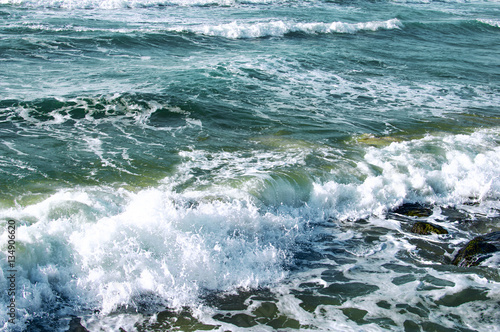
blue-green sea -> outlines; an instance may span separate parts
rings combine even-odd
[[[478,266],[466,267],[451,264],[459,249],[471,238],[500,230],[500,1],[361,0],[0,0],[0,307],[0,331],[483,331],[500,331],[500,251],[489,255]],[[410,230],[419,220],[443,227],[449,234],[418,235]],[[9,251],[9,226],[15,222],[15,253]],[[16,306],[14,322],[8,312],[13,298]],[[7,291],[15,283],[14,298]]]

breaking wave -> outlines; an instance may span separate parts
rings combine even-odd
[[[339,33],[346,33],[353,34],[362,31],[370,31],[398,29],[402,28],[402,24],[398,19],[394,18],[386,21],[376,21],[355,23],[337,22],[328,23],[314,22],[305,23],[291,22],[285,22],[281,20],[269,22],[243,23],[234,21],[230,23],[215,25],[204,25],[189,27],[177,27],[170,29],[181,32],[183,31],[201,34],[235,39],[246,38],[279,37],[292,33],[318,34]]]

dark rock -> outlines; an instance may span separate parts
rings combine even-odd
[[[392,211],[395,213],[407,216],[414,217],[428,217],[433,214],[432,213],[432,209],[429,208],[422,205],[418,203],[406,203],[394,210]]]
[[[411,230],[412,233],[421,234],[421,235],[440,234],[448,234],[448,231],[442,227],[437,225],[432,224],[427,222],[416,222],[413,226]]]
[[[454,207],[441,207],[441,214],[445,217],[448,222],[463,222],[467,220],[470,216],[466,213]]]
[[[75,317],[73,318],[72,318],[70,322],[68,331],[66,332],[89,332],[85,327],[81,325],[81,318]]]
[[[479,236],[468,242],[464,247],[460,249],[455,257],[451,263],[455,265],[464,267],[477,266],[483,261],[490,257],[492,253],[500,250],[500,231],[496,231],[482,236]]]

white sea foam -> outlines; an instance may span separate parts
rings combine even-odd
[[[430,269],[414,269],[410,274],[397,268],[412,268],[397,258],[397,253],[410,252],[416,248],[408,248],[408,241],[404,239],[389,238],[384,240],[386,248],[372,257],[367,256],[358,258],[355,264],[344,266],[341,275],[349,278],[350,282],[379,287],[368,294],[350,299],[337,306],[327,305],[319,305],[315,311],[311,313],[296,305],[291,305],[295,310],[293,317],[301,317],[301,323],[305,325],[312,323],[324,330],[358,330],[359,326],[347,317],[347,312],[354,309],[366,315],[363,327],[371,331],[385,331],[389,324],[391,330],[402,329],[410,320],[420,324],[437,322],[443,327],[453,329],[458,327],[456,316],[466,317],[465,324],[472,328],[482,331],[496,330],[495,321],[490,319],[481,320],[480,316],[495,317],[494,295],[486,304],[479,301],[465,301],[465,303],[446,304],[446,296],[459,298],[460,293],[468,290],[479,292],[482,287],[494,289],[498,286],[498,282],[493,282],[478,278]],[[321,284],[325,282],[320,273],[310,276],[304,275],[298,280],[307,281],[306,285],[311,285],[319,277]],[[286,303],[293,304],[294,297],[286,293],[280,300]],[[326,281],[326,287],[314,287],[320,290],[336,283],[335,281]],[[299,284],[291,287],[296,291],[304,290]],[[381,320],[387,322],[384,329],[381,325]],[[316,290],[314,294],[321,298],[321,293]],[[470,311],[478,311],[482,314],[471,314]],[[386,262],[386,267],[381,266],[379,262]],[[369,320],[378,321],[379,324],[370,323]],[[325,265],[331,265],[325,261]]]
[[[17,303],[22,318],[29,319],[35,313],[53,310],[60,298],[66,299],[68,307],[57,314],[71,316],[73,308],[99,309],[102,316],[128,308],[146,311],[161,308],[200,307],[199,297],[206,291],[228,292],[265,286],[273,288],[279,299],[278,310],[303,323],[330,329],[353,325],[341,312],[352,307],[368,311],[370,317],[390,317],[397,326],[403,326],[405,315],[376,305],[381,301],[428,307],[434,302],[472,287],[495,287],[464,275],[420,269],[413,280],[394,284],[394,278],[404,277],[406,273],[389,270],[384,264],[402,263],[397,256],[403,252],[426,264],[416,253],[417,248],[402,233],[397,221],[385,219],[385,212],[407,200],[443,204],[458,204],[473,197],[480,202],[500,198],[500,151],[497,128],[466,135],[435,135],[416,140],[391,144],[383,148],[368,148],[350,183],[331,181],[317,182],[309,187],[310,195],[301,196],[300,204],[287,197],[303,185],[292,185],[299,178],[276,170],[282,163],[292,163],[299,168],[310,154],[324,147],[287,139],[259,140],[275,150],[267,155],[257,150],[252,154],[212,153],[201,151],[183,152],[178,177],[166,178],[163,185],[134,193],[124,189],[97,187],[62,190],[36,204],[0,210],[0,219],[18,219],[18,288],[24,291]],[[345,250],[356,263],[341,266],[343,275],[353,281],[379,287],[365,296],[353,298],[339,306],[319,306],[316,313],[306,312],[290,292],[309,280],[325,289],[333,282],[322,278],[321,274],[289,276],[287,268],[298,240],[309,231],[306,224],[333,217],[340,226],[342,220],[371,217],[372,225],[390,230],[377,245],[365,243]],[[199,169],[219,173],[209,182],[200,181],[179,192],[173,189],[188,182]],[[320,229],[338,236],[337,244],[355,242],[359,237],[355,230],[348,231]],[[445,306],[437,314],[447,325],[454,324],[447,314],[451,309]],[[265,201],[266,195],[274,200],[266,199],[271,206],[280,206],[279,201],[286,204],[277,211],[258,204],[256,198]],[[445,280],[444,286],[420,289],[434,278]],[[473,308],[477,303],[471,302],[457,307],[462,313]],[[7,237],[3,226],[0,247],[5,249]],[[99,142],[87,141],[99,153]],[[1,261],[5,270],[5,250],[1,250]],[[329,249],[319,241],[315,250]],[[6,275],[0,275],[0,284],[6,284]],[[112,320],[111,316],[95,323]],[[494,258],[487,262],[488,266],[495,263]]]
[[[344,70],[333,71],[317,69],[307,70],[299,61],[280,57],[258,56],[250,58],[245,55],[237,55],[230,61],[221,61],[221,59],[212,59],[194,64],[199,69],[222,67],[243,82],[247,84],[262,84],[262,80],[247,74],[250,69],[268,77],[269,93],[273,94],[263,111],[263,116],[277,120],[276,115],[289,115],[289,106],[293,104],[294,114],[301,114],[322,123],[331,121],[335,123],[344,122],[355,131],[356,127],[349,118],[373,120],[372,110],[377,108],[377,112],[393,112],[393,117],[397,117],[403,111],[411,110],[411,114],[416,114],[420,117],[436,116],[440,117],[449,113],[462,113],[471,108],[495,107],[500,101],[500,97],[493,86],[479,85],[472,86],[434,81],[418,82],[404,82],[390,75],[360,79],[356,72]],[[397,66],[391,69],[406,70],[406,66]],[[373,100],[373,105],[367,106],[366,100]],[[343,111],[341,115],[338,111],[339,104]]]
[[[81,1],[75,0],[0,0],[0,4],[9,5],[14,5],[39,8],[40,7],[47,7],[69,9],[109,9],[132,8],[152,7],[173,5],[180,6],[205,6],[209,5],[226,6],[237,5],[235,4],[242,3],[265,4],[276,1],[272,0],[246,0],[242,1],[234,0],[85,0]]]
[[[500,20],[486,19],[478,19],[477,21],[493,27],[500,28]]]
[[[178,31],[187,31],[212,36],[216,36],[235,39],[244,38],[277,37],[284,36],[285,34],[298,32],[310,34],[343,33],[355,33],[361,31],[375,31],[383,29],[398,29],[402,28],[402,23],[397,19],[392,19],[385,21],[376,21],[355,23],[339,22],[326,23],[318,22],[293,22],[280,20],[268,22],[257,22],[249,23],[232,21],[234,22],[217,25],[204,25],[188,27],[184,26],[180,27],[171,28],[171,30]]]
[[[282,280],[286,273],[284,267],[289,257],[289,248],[297,233],[297,219],[292,217],[285,218],[270,214],[261,215],[254,206],[243,201],[209,201],[190,207],[187,199],[160,188],[147,190],[134,194],[121,189],[114,193],[110,187],[80,190],[62,191],[37,204],[24,208],[2,211],[1,218],[12,218],[21,221],[17,233],[20,254],[17,263],[20,269],[17,277],[18,289],[23,289],[23,296],[19,298],[17,304],[20,311],[26,318],[50,305],[57,296],[61,295],[69,301],[69,306],[86,304],[89,309],[98,308],[104,315],[123,307],[138,306],[144,300],[151,309],[160,304],[175,308],[194,305],[204,290],[223,291],[254,288]],[[2,285],[7,280],[2,276]],[[118,202],[122,208],[116,209]],[[35,221],[31,225],[27,220]]]
[[[359,183],[342,184],[335,181],[315,185],[311,204],[328,210],[336,219],[356,219],[365,215],[376,214],[382,216],[387,210],[395,207],[406,201],[423,202],[433,204],[450,205],[459,204],[474,199],[481,201],[491,199],[497,200],[500,196],[500,148],[497,144],[498,132],[485,130],[469,135],[429,136],[422,139],[398,143],[395,142],[384,148],[369,148],[362,162],[358,163],[359,174],[364,174],[364,179]]]
[[[400,142],[393,142],[384,148],[368,147],[362,160],[357,162],[356,167],[348,171],[350,177],[345,175],[348,162],[344,161],[342,155],[326,146],[280,137],[254,138],[262,148],[251,152],[231,153],[227,152],[215,153],[198,150],[180,152],[185,161],[178,168],[183,170],[183,183],[193,178],[199,168],[213,175],[207,178],[198,177],[195,186],[223,193],[229,187],[241,193],[250,193],[260,201],[272,206],[283,204],[295,206],[301,202],[321,211],[330,213],[331,217],[342,220],[363,218],[373,214],[382,216],[389,210],[407,201],[441,205],[455,205],[473,200],[484,202],[485,212],[493,207],[487,203],[500,198],[500,148],[498,144],[498,128],[466,134],[450,135],[443,134],[429,135],[424,138]],[[302,168],[307,168],[306,160],[314,155],[323,155],[325,159],[339,166],[332,169],[330,177],[336,180],[314,181]]]
[[[394,18],[386,21],[375,21],[354,23],[342,22],[333,22],[329,23],[317,22],[303,22],[285,21],[279,20],[267,22],[239,22],[235,21],[228,23],[215,25],[213,24],[187,24],[171,26],[168,22],[157,22],[156,24],[149,26],[140,22],[142,26],[135,28],[105,28],[67,25],[63,26],[55,26],[44,24],[26,22],[22,25],[12,26],[8,28],[20,28],[44,31],[59,32],[71,31],[80,32],[99,32],[129,34],[132,33],[164,33],[165,31],[190,32],[210,36],[214,36],[237,39],[268,37],[280,37],[290,33],[322,34],[337,33],[344,33],[353,34],[362,31],[370,31],[400,29],[404,26],[399,19]]]

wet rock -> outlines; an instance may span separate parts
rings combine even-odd
[[[421,234],[421,235],[440,234],[448,234],[448,231],[442,227],[437,225],[426,222],[416,222],[413,226],[411,230],[412,233]]]
[[[469,214],[454,207],[441,207],[441,214],[445,217],[448,222],[463,222],[469,218]]]
[[[81,325],[81,318],[75,317],[74,316],[71,320],[69,325],[70,325],[68,330],[66,331],[69,332],[89,332],[85,327]]]
[[[460,249],[455,257],[451,263],[455,265],[464,267],[477,266],[483,261],[490,257],[492,253],[500,250],[500,231],[496,231],[482,236],[479,236],[468,242],[464,247]]]
[[[433,214],[432,213],[432,209],[429,208],[417,203],[406,203],[391,212],[412,217],[428,217]]]

